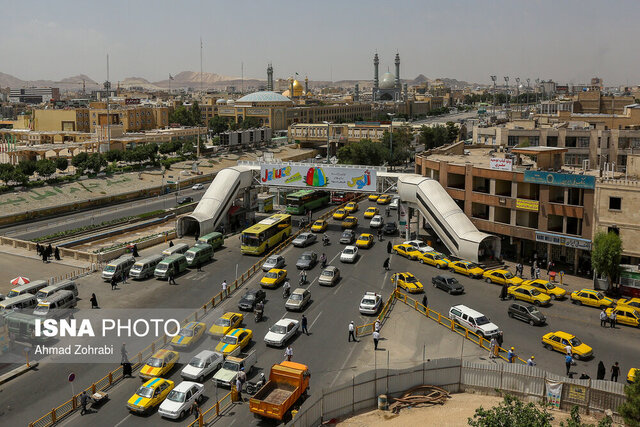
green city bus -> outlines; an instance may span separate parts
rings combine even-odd
[[[264,253],[277,245],[291,235],[292,231],[291,220],[291,215],[287,214],[276,214],[263,220],[244,230],[241,236],[241,252],[244,254],[259,255]]]
[[[304,214],[307,210],[311,210],[328,205],[330,200],[330,196],[329,192],[320,190],[300,190],[287,196],[286,201],[287,205],[286,212],[292,214]]]

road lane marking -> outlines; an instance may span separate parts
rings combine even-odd
[[[118,427],[124,423],[127,419],[131,417],[131,414],[128,415],[122,420],[113,427]]]
[[[353,353],[357,347],[357,341],[352,347],[352,348],[341,367],[338,371],[335,377],[331,383],[330,382],[329,388],[333,387],[333,386],[337,380],[342,374],[342,372],[349,361]]]
[[[313,326],[319,318],[322,313],[322,310],[317,316],[313,322],[311,324],[308,329],[312,328]]]

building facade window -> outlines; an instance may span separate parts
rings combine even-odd
[[[577,147],[584,148],[588,148],[590,144],[590,138],[588,137],[578,137],[577,140]]]
[[[517,136],[510,136],[512,135],[508,136],[508,146],[514,146],[518,145],[519,141],[519,137]]]
[[[621,198],[619,197],[609,197],[609,210],[621,210]]]

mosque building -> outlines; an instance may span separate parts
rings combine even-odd
[[[402,93],[402,89],[400,81],[400,60],[399,53],[396,53],[395,60],[395,75],[388,71],[379,79],[379,60],[378,55],[376,52],[373,62],[374,68],[373,97],[373,101],[393,101],[398,102],[403,99]]]

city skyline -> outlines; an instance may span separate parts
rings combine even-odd
[[[415,4],[411,2],[323,2],[322,6],[284,1],[270,3],[198,2],[177,3],[141,1],[130,3],[114,1],[107,10],[88,10],[85,3],[73,0],[55,4],[9,1],[5,8],[13,18],[5,24],[0,56],[5,59],[0,71],[24,80],[57,80],[84,73],[98,82],[106,80],[106,54],[110,55],[112,82],[135,76],[158,82],[179,71],[200,71],[200,37],[203,43],[203,71],[239,78],[243,66],[245,78],[266,79],[266,64],[273,63],[276,77],[307,76],[312,80],[364,80],[373,78],[372,57],[378,51],[381,70],[393,69],[393,57],[398,51],[402,59],[401,79],[413,79],[421,73],[431,79],[443,77],[490,85],[490,75],[551,79],[561,83],[585,83],[595,76],[603,78],[606,86],[640,84],[640,60],[627,49],[625,41],[633,40],[634,24],[640,16],[640,3],[622,0],[609,6],[606,15],[593,12],[602,3],[570,1],[558,4],[546,1],[516,4],[503,1],[479,4],[468,1],[440,4],[434,1]]]

